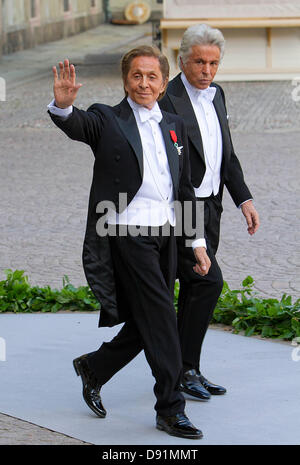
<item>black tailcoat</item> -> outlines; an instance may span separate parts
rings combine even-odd
[[[96,226],[99,216],[96,211],[97,204],[102,201],[110,201],[115,204],[117,213],[121,213],[132,200],[141,186],[143,178],[143,149],[138,129],[133,112],[125,98],[121,103],[114,107],[101,104],[94,104],[86,111],[80,110],[74,107],[71,115],[66,120],[49,113],[54,123],[72,139],[86,143],[91,147],[95,157],[92,183],[90,193],[86,231],[83,248],[83,265],[87,281],[92,291],[101,304],[99,326],[112,326],[126,320],[128,310],[116,285],[108,237],[100,237],[96,231]],[[168,160],[173,183],[175,201],[191,200],[196,209],[194,192],[190,177],[190,166],[187,139],[184,125],[181,118],[162,111],[163,117],[160,125],[165,143]],[[178,145],[183,147],[182,155],[178,154],[170,135],[170,130],[176,131],[178,139]],[[119,193],[127,193],[127,205],[119,205]],[[204,219],[203,226],[202,238],[204,236]],[[204,218],[204,208],[202,212]]]
[[[178,275],[180,282],[180,288],[178,308],[178,324],[184,369],[200,369],[200,356],[203,341],[215,307],[223,286],[223,280],[221,271],[215,257],[219,242],[220,224],[222,209],[222,197],[225,184],[236,206],[253,197],[245,183],[243,173],[238,159],[234,151],[228,122],[224,92],[219,85],[212,83],[211,86],[217,88],[213,102],[220,125],[222,137],[222,144],[223,148],[219,190],[219,194],[197,203],[205,205],[205,230],[208,248],[207,252],[211,260],[211,266],[207,275],[203,277],[192,272],[193,257],[190,252],[179,243],[178,264]],[[205,174],[206,168],[203,144],[198,122],[190,99],[179,74],[169,83],[166,94],[160,102],[161,108],[166,111],[180,115],[183,119],[187,129],[192,183],[195,188],[199,187]]]
[[[191,165],[191,179],[194,187],[199,187],[204,176],[206,170],[202,139],[199,127],[194,110],[181,78],[181,74],[179,74],[169,83],[166,94],[159,104],[163,110],[180,115],[183,119],[187,129],[189,145],[189,153]],[[210,85],[216,88],[216,93],[213,102],[221,128],[223,145],[223,154],[221,170],[221,181],[219,191],[222,199],[224,185],[226,186],[237,207],[243,202],[253,197],[252,196],[244,180],[242,169],[233,147],[228,121],[225,101],[224,90],[218,85],[213,83]]]

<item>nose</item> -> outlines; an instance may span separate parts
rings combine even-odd
[[[142,76],[142,78],[140,82],[140,86],[143,88],[146,88],[148,85],[148,81],[147,76]]]
[[[209,75],[210,73],[210,63],[205,63],[202,70],[204,74],[205,74]]]

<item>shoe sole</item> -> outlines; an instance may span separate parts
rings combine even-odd
[[[200,401],[207,402],[211,399],[210,398],[206,398],[206,399],[202,397],[195,395],[197,394],[192,394],[183,388],[182,387],[181,392],[182,392],[187,396],[191,397],[190,398],[194,400],[196,399]]]
[[[158,424],[157,423],[156,427],[158,430],[163,431],[172,436],[189,439],[201,439],[203,438],[203,434],[195,436],[196,435],[186,434],[177,434],[174,432],[170,430],[169,430],[162,426]]]
[[[209,391],[211,395],[222,395],[226,394],[227,391],[223,392],[213,392]]]
[[[93,412],[94,413],[100,418],[105,418],[106,416],[106,412],[105,414],[101,414],[95,409],[91,406],[89,405],[85,397],[84,392],[84,388],[82,394],[86,404]],[[76,359],[74,360],[73,361],[73,366],[75,371],[77,375],[81,377],[81,376],[78,365],[81,363]]]

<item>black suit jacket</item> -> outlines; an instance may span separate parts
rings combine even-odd
[[[110,201],[114,203],[118,213],[122,212],[132,200],[141,186],[143,178],[143,149],[134,114],[125,98],[119,105],[112,107],[101,104],[94,104],[86,111],[80,110],[74,107],[71,115],[66,120],[49,113],[54,123],[72,139],[86,143],[92,148],[95,158],[92,183],[90,193],[86,231],[83,248],[83,265],[86,277],[91,289],[101,305],[99,326],[112,326],[126,320],[129,313],[116,285],[109,244],[109,238],[97,236],[96,227],[99,216],[96,211],[97,204],[102,201]],[[168,160],[173,183],[175,200],[183,201],[188,200],[193,202],[193,213],[195,218],[196,199],[190,177],[190,166],[186,131],[181,118],[163,111],[163,118],[160,124],[165,143]],[[171,139],[170,130],[176,131],[178,139],[178,145],[184,148],[180,156]],[[127,205],[119,205],[119,193],[127,193]],[[200,233],[204,238],[204,209],[203,212],[203,229]]]
[[[166,94],[159,104],[163,110],[180,115],[183,119],[187,129],[189,145],[189,153],[191,165],[191,179],[194,187],[199,187],[204,176],[206,168],[202,140],[198,123],[191,102],[181,79],[181,74],[179,74],[169,83]],[[233,147],[227,116],[225,101],[224,90],[218,85],[213,83],[210,85],[216,88],[216,93],[213,102],[220,124],[222,134],[223,148],[223,154],[221,170],[221,182],[219,191],[222,199],[224,185],[226,186],[237,207],[243,202],[253,197],[252,196],[244,180],[242,169]]]

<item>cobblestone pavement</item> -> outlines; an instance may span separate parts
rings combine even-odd
[[[61,44],[47,45],[47,58],[38,68],[35,76],[30,75],[28,66],[22,81],[20,55],[14,65],[14,57],[10,56],[6,69],[0,60],[0,75],[10,77],[11,81],[8,85],[7,102],[0,102],[1,171],[0,176],[1,205],[0,210],[0,280],[5,268],[24,269],[32,284],[61,287],[63,275],[67,275],[75,286],[86,283],[81,264],[81,248],[84,235],[89,189],[92,173],[93,158],[89,148],[80,143],[71,141],[53,125],[46,112],[46,106],[52,98],[52,85],[51,66],[68,55],[70,39],[65,51]],[[261,296],[281,297],[284,292],[299,298],[300,274],[299,229],[300,225],[299,192],[300,103],[292,99],[293,86],[291,82],[237,82],[224,84],[234,144],[261,218],[261,228],[252,239],[247,233],[244,218],[225,192],[221,240],[218,256],[225,280],[233,287],[240,287],[241,282],[249,273],[255,280],[255,288]],[[122,53],[129,48],[130,34],[122,32],[122,46],[100,53],[86,41],[82,50],[77,40],[76,47],[78,81],[83,83],[76,105],[84,109],[94,102],[116,104],[123,96],[118,63]],[[17,428],[18,422],[0,415],[0,427],[6,423],[6,431],[1,438],[2,443],[23,443],[37,441],[48,443],[62,443],[70,439],[52,432],[35,426],[31,433]],[[150,36],[141,39],[137,38],[134,43],[150,43]],[[28,58],[35,56],[34,52],[29,50]],[[7,435],[11,429],[17,432]],[[106,35],[113,30],[105,29]],[[138,38],[138,29],[133,32]]]
[[[48,429],[40,427],[31,423],[6,415],[0,413],[0,445],[55,445],[90,445],[88,443],[72,438],[63,434],[48,430]]]

